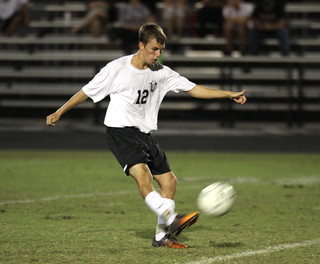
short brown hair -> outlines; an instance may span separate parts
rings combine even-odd
[[[139,32],[139,42],[142,42],[145,46],[151,39],[155,39],[158,43],[163,44],[165,44],[167,38],[162,29],[159,25],[152,23],[147,23],[140,27]]]

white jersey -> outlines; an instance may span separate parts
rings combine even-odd
[[[160,105],[165,95],[170,91],[178,92],[191,90],[195,84],[168,67],[164,66],[158,70],[152,70],[149,68],[142,70],[135,68],[131,63],[133,55],[128,55],[115,60],[109,63],[86,85],[82,89],[85,94],[92,99],[95,103],[100,101],[110,94],[110,102],[106,114],[104,122],[106,126],[119,128],[126,127],[137,127],[141,132],[148,133],[153,130],[157,130],[157,122]]]

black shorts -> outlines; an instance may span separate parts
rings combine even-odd
[[[107,127],[107,141],[110,149],[115,156],[122,167],[124,172],[129,176],[129,169],[136,164],[143,163],[147,164],[152,174],[155,175],[163,174],[171,171],[169,163],[166,156],[164,152],[160,147],[151,134],[147,134],[140,131],[134,127],[117,128]]]

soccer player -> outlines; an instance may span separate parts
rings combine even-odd
[[[198,211],[186,215],[176,214],[174,198],[176,188],[176,178],[170,167],[166,155],[150,133],[152,131],[157,129],[157,117],[161,102],[168,91],[183,91],[196,98],[228,98],[238,103],[242,104],[246,102],[244,91],[238,92],[211,89],[203,86],[197,85],[166,66],[161,65],[157,61],[165,47],[166,36],[163,31],[158,25],[150,23],[142,26],[139,31],[138,49],[137,53],[119,58],[109,63],[87,84],[54,113],[47,117],[47,125],[54,126],[64,113],[90,98],[96,103],[110,95],[110,102],[106,114],[104,123],[107,127],[106,133],[109,147],[121,165],[125,173],[133,177],[136,182],[140,193],[146,204],[158,217],[155,236],[153,240],[152,247],[187,248],[184,244],[178,243],[175,237],[184,229],[195,223],[199,215]],[[158,193],[153,187],[152,180],[157,182],[160,188]]]

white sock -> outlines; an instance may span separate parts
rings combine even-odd
[[[176,215],[174,212],[172,216],[170,216],[167,220],[162,217],[163,216],[158,216],[158,224],[171,224],[173,221]],[[175,201],[171,199],[167,198],[163,198],[164,202],[171,210],[173,213],[175,210]],[[172,218],[173,215],[173,219],[173,220],[169,218]],[[170,223],[167,222],[169,221]]]
[[[176,213],[172,214],[171,214],[169,218],[168,216],[167,225],[170,225],[172,222],[173,224],[173,222],[175,219],[177,215]]]
[[[165,231],[161,231],[163,232],[156,233],[155,238],[156,241],[160,241],[164,236],[165,238],[166,232]]]
[[[164,220],[162,216],[158,216],[158,220],[156,228],[156,233],[155,238],[158,242],[159,241],[166,235],[165,227],[167,222]],[[175,201],[171,199],[165,198],[163,198],[165,203],[174,211],[175,207]]]
[[[173,210],[175,210],[175,201],[171,199],[167,198],[162,198],[164,199],[166,204],[170,206],[172,209]]]
[[[170,224],[173,222],[172,217],[174,220],[175,215],[174,210],[171,205],[167,200],[167,199],[162,198],[160,194],[158,192],[154,191],[148,194],[145,198],[145,202],[150,209],[155,213],[156,213],[158,217],[161,216],[165,222],[166,224]]]

